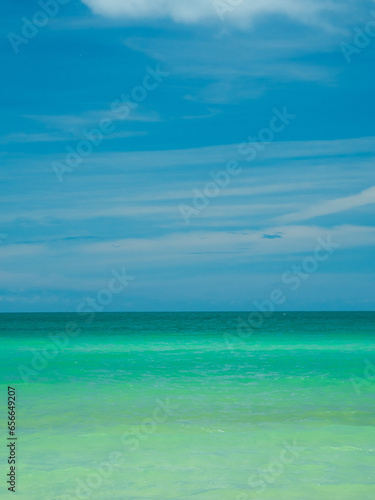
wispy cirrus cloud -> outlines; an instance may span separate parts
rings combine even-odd
[[[169,18],[176,22],[187,23],[198,23],[211,20],[226,14],[230,21],[242,24],[250,24],[259,16],[270,14],[282,14],[305,24],[321,23],[321,16],[327,12],[334,12],[341,9],[336,2],[326,2],[322,0],[244,0],[232,8],[233,2],[220,2],[213,0],[83,0],[95,13],[114,18],[118,16],[134,20],[144,20]]]
[[[66,136],[53,133],[47,133],[49,132],[41,133],[28,133],[21,132],[17,133],[7,134],[0,138],[0,144],[23,143],[53,142],[62,141],[68,140]]]
[[[77,239],[71,242],[66,241],[63,245],[59,242],[47,242],[43,245],[38,244],[13,244],[6,247],[0,247],[0,255],[4,262],[17,263],[17,256],[26,255],[34,258],[35,265],[53,269],[52,263],[57,259],[55,249],[63,249],[69,257],[74,258],[75,264],[69,258],[58,268],[62,274],[65,268],[70,269],[74,267],[98,265],[99,255],[102,268],[128,261],[137,269],[150,268],[158,268],[167,262],[169,266],[194,265],[203,265],[212,264],[213,259],[219,262],[230,262],[231,254],[237,254],[237,264],[255,258],[259,261],[268,261],[267,256],[273,255],[282,260],[288,259],[299,254],[311,252],[315,247],[317,238],[330,238],[344,249],[370,247],[375,244],[375,228],[370,226],[361,226],[347,225],[328,227],[300,225],[282,226],[284,225],[267,227],[263,230],[200,230],[184,233],[179,231],[157,236],[127,237],[120,239],[108,239],[100,241],[85,241]],[[281,237],[265,238],[264,234]],[[52,264],[47,265],[46,258]]]
[[[73,115],[25,115],[22,117],[38,124],[38,131],[41,125],[45,130],[34,132],[17,132],[3,135],[0,139],[0,144],[25,143],[37,143],[66,141],[80,139],[84,130],[89,130],[98,127],[102,120],[110,120],[114,123],[123,122],[118,115],[109,109],[104,109],[100,110],[95,110]],[[153,111],[137,110],[128,116],[125,121],[132,122],[148,123],[161,121],[159,114]],[[107,135],[107,139],[111,139],[133,137],[145,135],[146,131],[128,130],[118,130]]]
[[[90,126],[94,126],[104,119],[108,119],[114,121],[124,121],[124,119],[119,118],[119,115],[110,109],[110,103],[108,109],[92,110],[75,114],[49,115],[25,115],[24,117],[41,123],[52,128],[62,130],[80,130],[83,128]],[[125,121],[144,122],[159,122],[161,119],[157,112],[145,110],[135,110],[126,117]]]
[[[9,144],[16,143],[14,144],[29,143],[37,143],[56,142],[74,140],[80,138],[80,134],[70,133],[56,133],[52,132],[50,133],[46,132],[44,133],[16,133],[4,135],[3,137],[0,137],[0,144]],[[146,132],[138,131],[121,131],[112,133],[107,137],[110,139],[123,138],[141,136],[146,134]]]
[[[245,36],[238,34],[229,36],[225,34],[217,37],[206,35],[197,40],[174,37],[172,44],[170,38],[130,37],[125,40],[125,46],[135,51],[143,53],[169,67],[174,76],[183,80],[182,91],[186,100],[200,102],[211,106],[256,99],[266,92],[265,80],[288,82],[292,81],[305,82],[332,83],[337,73],[337,68],[315,63],[308,59],[302,59],[304,55],[313,53],[312,46],[316,52],[324,52],[335,43],[330,35],[316,42],[316,35],[308,34],[302,40],[296,36],[286,39],[287,34],[279,34],[271,39],[264,40],[264,33]]]
[[[357,194],[339,198],[321,203],[305,209],[299,212],[284,215],[276,219],[279,223],[288,223],[306,220],[321,216],[335,214],[352,209],[375,203],[375,186],[374,186]]]

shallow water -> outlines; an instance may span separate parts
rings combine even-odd
[[[17,496],[27,499],[114,499],[299,500],[369,500],[375,498],[375,354],[375,313],[274,313],[257,329],[237,329],[239,317],[246,321],[247,313],[100,313],[90,323],[76,314],[4,314],[0,315],[2,343],[0,375],[4,402],[8,384],[17,389]],[[64,337],[66,324],[73,321],[82,330],[74,337]],[[59,347],[55,347],[50,335],[62,335]],[[1,463],[6,464],[5,443],[2,449]],[[6,426],[5,405],[0,416]]]

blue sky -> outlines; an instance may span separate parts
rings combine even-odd
[[[375,130],[374,124],[375,2],[300,0],[239,1],[189,0],[64,0],[63,6],[52,0],[52,14],[40,15],[42,2],[5,0],[1,51],[2,77],[0,137],[3,193],[0,220],[0,311],[75,311],[79,303],[106,288],[114,270],[125,270],[135,279],[102,310],[254,310],[254,302],[268,299],[275,288],[283,289],[287,298],[279,310],[375,310],[374,283]],[[318,237],[340,245],[292,292],[281,278],[295,266],[314,255]],[[75,165],[66,163],[67,152],[85,151]],[[218,172],[225,181],[220,188],[211,184]],[[106,130],[92,142],[91,130]],[[236,173],[226,173],[228,165],[236,166]],[[293,116],[283,122],[279,115]]]

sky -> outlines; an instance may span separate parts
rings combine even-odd
[[[4,0],[1,33],[1,95],[0,150],[2,187],[0,222],[0,312],[75,311],[90,299],[97,311],[253,311],[272,303],[275,310],[375,310],[374,214],[375,204],[375,125],[374,120],[375,2],[347,0],[131,0]]]

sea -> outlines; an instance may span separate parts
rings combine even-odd
[[[3,439],[0,448],[1,481],[0,498],[18,498],[30,500],[178,500],[373,500],[375,496],[375,312],[222,312],[185,313],[94,313],[90,315],[57,313],[0,314],[1,338],[0,367],[2,408],[0,418]],[[8,428],[8,387],[15,392],[15,431],[11,437]],[[15,492],[9,491],[9,445],[14,442],[16,467]]]

